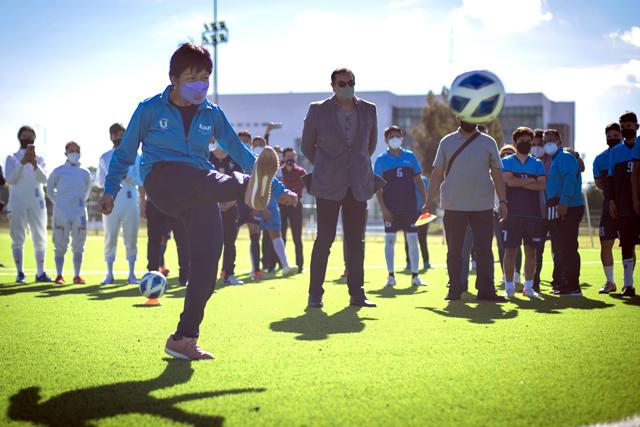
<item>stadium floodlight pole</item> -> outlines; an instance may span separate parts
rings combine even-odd
[[[213,74],[212,76],[213,82],[212,86],[214,103],[218,105],[218,69],[217,48],[218,44],[228,42],[229,32],[227,27],[224,21],[217,22],[217,0],[213,0],[213,22],[209,24],[205,23],[204,26],[205,29],[202,33],[202,45],[211,45],[213,53]]]

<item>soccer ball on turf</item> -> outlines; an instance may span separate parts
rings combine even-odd
[[[458,76],[452,84],[449,94],[449,104],[452,112],[462,120],[471,123],[482,123],[489,122],[497,118],[504,104],[505,93],[503,84],[495,74],[485,70],[478,70],[464,73]]]
[[[166,292],[167,288],[167,281],[164,275],[159,272],[155,271],[149,271],[143,275],[139,283],[139,287],[141,294],[145,297],[149,299],[156,299],[161,297]]]

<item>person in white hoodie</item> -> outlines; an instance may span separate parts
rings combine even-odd
[[[107,266],[107,274],[101,284],[109,284],[114,283],[113,266],[115,259],[119,232],[122,227],[127,260],[129,265],[129,273],[128,282],[132,284],[138,283],[134,270],[137,253],[137,240],[140,216],[139,186],[142,185],[139,172],[139,156],[135,164],[129,168],[128,174],[121,184],[121,190],[116,198],[113,212],[109,215],[103,215],[104,237],[105,241],[104,248],[105,259]],[[99,188],[104,188],[105,180],[114,151],[119,146],[124,134],[125,130],[123,124],[115,123],[110,128],[110,137],[114,147],[100,157],[96,179],[96,183]]]
[[[36,138],[35,130],[28,126],[22,126],[19,130],[17,135],[20,142],[20,149],[7,157],[5,166],[6,180],[9,185],[9,200],[7,210],[10,222],[10,233],[12,241],[12,251],[17,273],[16,283],[26,283],[23,267],[23,250],[27,227],[30,228],[34,247],[37,273],[35,278],[35,282],[51,282],[51,279],[44,270],[47,230],[47,214],[43,186],[47,180],[44,158],[36,155],[34,143]]]
[[[80,272],[87,232],[87,213],[86,204],[92,188],[92,180],[90,172],[86,169],[80,166],[80,146],[75,142],[70,142],[65,145],[66,162],[52,171],[47,182],[46,194],[53,204],[53,241],[55,249],[55,261],[57,273],[55,284],[65,284],[62,272],[70,235],[73,260],[74,273],[73,284],[86,284],[85,280],[80,276]]]

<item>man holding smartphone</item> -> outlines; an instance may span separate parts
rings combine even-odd
[[[17,136],[20,142],[20,150],[6,158],[6,180],[10,187],[7,212],[10,220],[10,233],[12,241],[12,251],[17,273],[16,283],[26,283],[25,275],[23,269],[23,250],[27,226],[30,228],[34,247],[37,273],[35,278],[35,282],[52,282],[51,278],[45,273],[44,269],[47,233],[47,214],[43,186],[47,180],[44,159],[36,154],[34,142],[36,137],[35,131],[30,126],[24,126],[19,129]]]

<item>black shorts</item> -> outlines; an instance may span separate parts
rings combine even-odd
[[[603,209],[599,225],[599,233],[600,241],[604,241],[613,240],[620,237],[619,230],[619,226],[618,221],[613,219],[609,214],[607,210]]]
[[[620,217],[618,223],[619,227],[620,243],[620,247],[638,245],[640,244],[640,218],[636,217]]]
[[[385,229],[385,233],[394,233],[400,231],[411,233],[417,233],[417,228],[414,224],[417,219],[419,215],[418,211],[406,211],[392,212],[393,216],[393,222],[384,221]]]
[[[536,218],[512,216],[508,216],[506,220],[502,224],[502,238],[505,248],[515,248],[520,247],[524,241],[524,246],[539,247],[543,241],[543,218]]]

